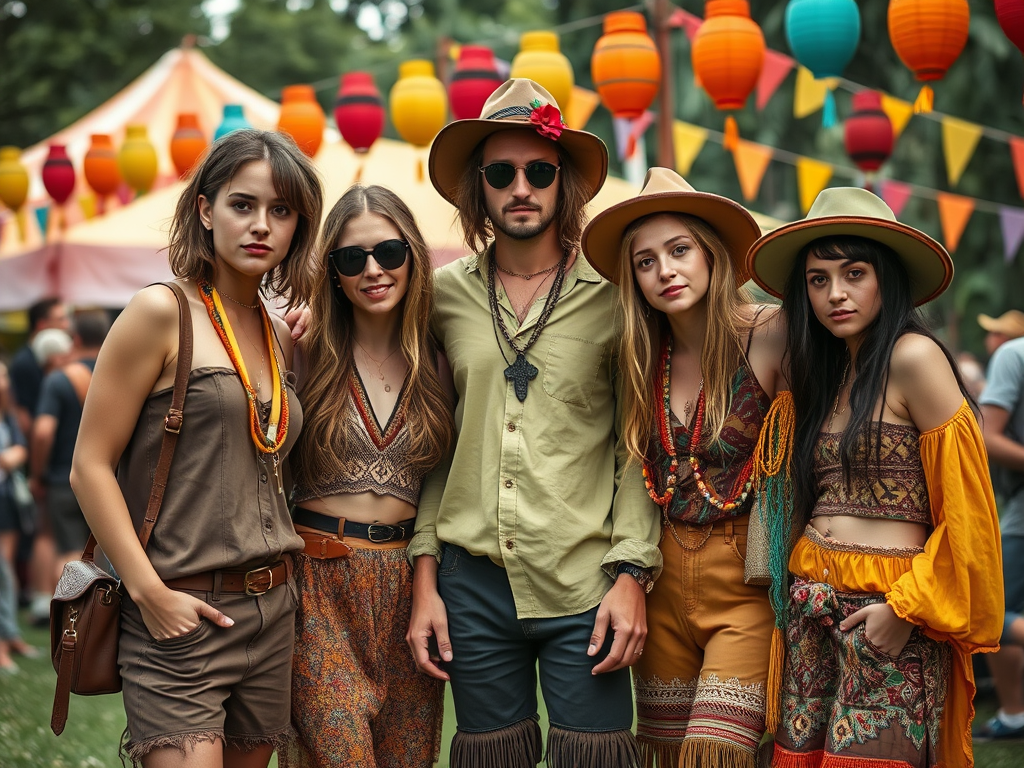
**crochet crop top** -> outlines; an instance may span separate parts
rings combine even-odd
[[[863,434],[857,442],[857,458],[852,468],[849,488],[845,484],[839,450],[842,433],[821,432],[815,449],[814,466],[818,495],[812,516],[840,515],[912,522],[931,526],[931,515],[919,441],[919,431],[913,426],[881,422],[880,455],[875,455],[879,423],[874,421],[870,426],[872,442],[865,472],[863,460],[868,441]]]
[[[358,373],[354,372],[350,385],[351,407],[346,411],[349,422],[348,443],[340,472],[335,477],[325,478],[322,487],[315,490],[296,483],[291,500],[297,504],[315,497],[359,493],[371,491],[378,495],[390,495],[414,505],[418,505],[424,472],[409,466],[407,458],[411,438],[405,418],[408,398],[407,381],[401,390],[393,412],[383,430],[377,419]]]

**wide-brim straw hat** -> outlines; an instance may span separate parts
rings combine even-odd
[[[429,157],[429,175],[434,186],[445,199],[455,205],[455,195],[467,165],[480,142],[492,134],[509,129],[533,129],[558,144],[571,159],[574,166],[582,175],[590,188],[590,200],[596,195],[604,183],[608,168],[608,151],[602,140],[594,134],[565,127],[554,98],[536,82],[523,78],[507,80],[495,90],[483,105],[480,118],[459,120],[451,123],[441,130],[433,141]],[[553,115],[559,124],[551,126]],[[531,119],[548,123],[539,124]]]
[[[595,217],[586,228],[582,237],[582,249],[590,264],[608,280],[618,283],[618,265],[621,253],[621,244],[624,233],[633,222],[645,216],[660,213],[678,213],[700,218],[713,228],[724,243],[735,268],[737,285],[747,281],[746,254],[749,248],[760,236],[761,230],[751,214],[741,205],[723,196],[696,191],[683,177],[668,168],[653,167],[647,173],[639,196],[612,206]]]
[[[819,238],[842,235],[863,237],[885,244],[897,254],[909,276],[914,304],[921,305],[937,297],[950,285],[954,272],[952,260],[943,246],[925,233],[897,221],[893,212],[882,199],[862,188],[840,187],[826,189],[819,193],[805,219],[778,228],[760,238],[751,248],[747,257],[747,267],[754,281],[769,294],[781,298],[797,257],[803,247]]]
[[[986,331],[1002,334],[1012,339],[1024,336],[1024,312],[1012,309],[995,318],[985,314],[979,314],[977,319],[980,326]]]

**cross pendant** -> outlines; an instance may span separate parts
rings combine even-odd
[[[526,399],[527,393],[528,383],[536,377],[538,373],[538,369],[528,361],[522,353],[519,353],[514,362],[504,370],[505,377],[514,384],[515,393],[520,403]]]

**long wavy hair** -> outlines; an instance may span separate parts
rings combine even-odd
[[[481,253],[494,237],[494,228],[487,212],[483,176],[479,169],[482,164],[486,138],[478,144],[464,170],[454,196],[459,219],[467,248],[474,253]],[[570,156],[556,144],[560,168],[558,175],[559,193],[554,220],[558,232],[560,247],[565,254],[577,251],[587,220],[586,207],[591,198],[591,189],[585,178],[574,165]],[[514,128],[510,130],[530,130]]]
[[[873,266],[879,287],[881,308],[876,319],[865,331],[857,356],[857,368],[850,395],[850,418],[840,440],[840,455],[845,481],[848,486],[855,467],[868,475],[873,467],[876,479],[881,473],[881,420],[874,421],[875,406],[885,398],[889,381],[891,355],[898,339],[909,333],[925,336],[939,345],[949,362],[961,391],[973,407],[976,403],[967,390],[953,356],[928,328],[914,305],[909,276],[896,253],[883,243],[859,236],[833,236],[814,240],[799,252],[785,287],[784,298],[788,330],[787,348],[793,397],[796,405],[796,427],[793,458],[796,513],[808,520],[818,497],[814,473],[814,453],[819,434],[835,405],[849,361],[846,341],[833,335],[817,320],[807,293],[806,265],[809,254],[824,260],[860,261]],[[858,445],[867,445],[862,452]]]
[[[408,290],[398,306],[401,312],[400,346],[408,367],[406,420],[412,441],[407,463],[424,473],[435,466],[446,454],[454,437],[453,407],[439,380],[436,365],[437,350],[429,331],[433,297],[433,274],[429,251],[409,208],[396,194],[382,186],[352,186],[333,207],[325,221],[316,253],[315,287],[310,304],[312,321],[302,343],[307,362],[307,372],[301,395],[305,415],[304,424],[296,446],[296,480],[317,494],[323,494],[325,480],[343,471],[343,460],[349,440],[347,409],[353,407],[350,383],[355,372],[353,306],[337,283],[328,257],[350,221],[368,211],[392,221],[409,245],[411,256]]]
[[[743,306],[751,301],[749,296],[737,286],[735,269],[727,249],[715,230],[702,219],[681,213],[666,212],[651,214],[633,221],[625,232],[621,244],[617,276],[619,287],[618,314],[622,329],[619,356],[619,365],[623,380],[623,435],[631,460],[642,460],[655,433],[663,396],[657,363],[663,340],[671,333],[667,315],[649,305],[640,288],[633,271],[632,248],[639,230],[654,216],[670,216],[686,227],[707,258],[710,272],[710,281],[705,300],[707,319],[701,362],[705,396],[705,423],[712,443],[718,440],[731,406],[733,378],[744,355],[741,337],[749,325],[743,314]]]

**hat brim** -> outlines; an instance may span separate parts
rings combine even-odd
[[[456,205],[455,195],[469,161],[480,142],[495,133],[510,130],[533,129],[532,124],[522,121],[489,119],[469,119],[452,122],[441,130],[435,138],[430,151],[428,164],[431,182],[437,191],[449,202]],[[564,128],[555,143],[569,155],[575,167],[583,176],[591,190],[590,200],[596,195],[604,184],[608,169],[608,153],[604,142],[592,133]]]
[[[747,256],[747,269],[756,284],[771,295],[781,299],[798,254],[804,246],[819,238],[844,235],[857,236],[883,243],[893,249],[903,264],[909,276],[914,305],[924,304],[940,295],[949,286],[955,271],[950,256],[939,243],[924,233],[901,223],[872,217],[837,216],[798,221],[781,227],[765,235],[752,246]]]
[[[594,218],[586,228],[582,237],[582,247],[585,255],[596,271],[613,283],[617,283],[622,239],[627,228],[637,219],[657,213],[675,213],[693,216],[707,222],[723,241],[735,268],[738,286],[747,281],[746,255],[749,248],[761,235],[760,227],[749,212],[737,203],[727,198],[709,193],[679,191],[655,193],[634,198],[612,206]]]

